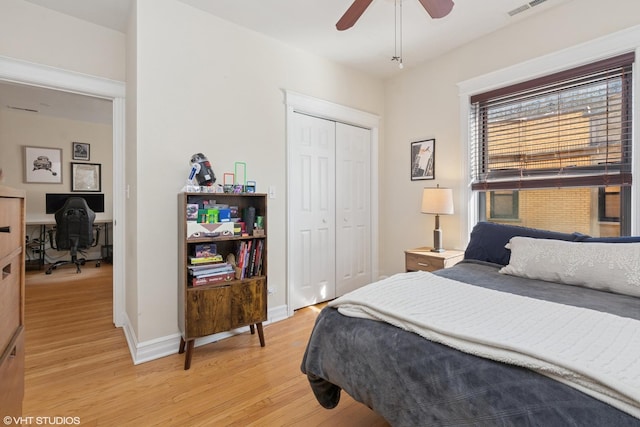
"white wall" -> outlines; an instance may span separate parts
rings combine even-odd
[[[137,124],[135,154],[138,160],[136,174],[128,183],[138,208],[136,215],[137,228],[133,233],[137,239],[136,264],[126,266],[135,271],[138,303],[137,314],[137,335],[139,340],[146,341],[177,332],[177,211],[177,196],[189,171],[189,159],[193,153],[202,152],[209,157],[220,182],[224,172],[233,172],[235,161],[247,162],[247,179],[257,181],[257,192],[266,192],[269,186],[276,186],[277,198],[269,200],[269,285],[277,291],[268,297],[269,308],[285,305],[286,181],[284,88],[377,114],[383,113],[383,93],[381,81],[287,46],[219,19],[175,0],[137,0],[136,70]]]
[[[125,44],[125,35],[121,33],[20,0],[1,0],[0,5],[0,55],[16,58],[31,62],[108,78],[124,82],[125,74],[124,52]]]
[[[137,135],[137,7],[133,7],[130,12],[127,31],[131,36],[127,37],[126,50],[126,70],[127,94],[125,102],[126,116],[126,124],[125,137],[126,141],[125,154],[126,161],[125,170],[125,181],[128,185],[127,192],[128,200],[137,200],[137,176],[136,171],[137,157],[136,153]],[[138,304],[137,275],[137,239],[132,238],[125,241],[124,246],[126,254],[125,281],[127,285],[125,289],[125,309],[132,331],[137,331],[138,323],[137,308]],[[137,227],[138,204],[126,202],[124,234],[134,233]]]
[[[432,245],[433,216],[420,213],[421,188],[438,184],[444,187],[460,188],[467,176],[463,168],[461,145],[466,137],[460,134],[460,112],[457,83],[497,70],[573,46],[640,23],[640,3],[636,0],[618,0],[611,2],[596,0],[581,0],[568,2],[476,40],[431,62],[405,72],[385,83],[385,140],[389,142],[383,146],[380,156],[383,162],[380,179],[382,199],[380,218],[381,228],[380,262],[381,274],[391,274],[404,270],[404,249]],[[410,181],[409,168],[409,142],[427,138],[436,138],[435,181]],[[461,200],[456,200],[456,215],[440,217],[444,236],[444,246],[450,248],[464,248],[467,236],[461,235]]]

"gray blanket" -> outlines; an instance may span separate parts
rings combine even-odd
[[[326,308],[319,315],[304,356],[302,367],[320,404],[326,408],[334,408],[338,403],[341,389],[374,410],[395,426],[438,426],[442,425],[507,426],[640,426],[640,420],[565,385],[528,370],[466,354],[381,322],[343,316],[334,309]],[[551,301],[609,312],[621,316],[640,319],[640,302],[635,298],[571,286],[501,275],[496,264],[466,262],[449,269],[438,271],[439,275],[485,287]]]

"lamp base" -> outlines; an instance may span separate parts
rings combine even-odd
[[[434,246],[432,250],[431,248],[431,252],[435,252],[440,253],[445,251],[445,250],[442,246],[442,231],[440,228],[436,228],[435,230],[434,228]]]

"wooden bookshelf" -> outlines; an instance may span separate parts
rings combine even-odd
[[[267,320],[267,194],[244,193],[240,194],[216,193],[179,193],[179,276],[179,324],[181,333],[180,354],[185,353],[185,371],[190,368],[196,338],[248,326],[253,335],[257,329],[260,344],[263,348],[265,344],[262,322]],[[215,244],[217,254],[222,255],[222,262],[228,262],[229,254],[233,254],[235,261],[232,278],[225,277],[215,282],[195,286],[189,269],[190,263],[189,257],[195,255],[196,245]],[[245,225],[245,234],[234,234],[232,226],[226,221],[224,223],[202,222],[203,216],[187,218],[187,212],[193,213],[196,204],[200,213],[221,205],[232,207],[232,211],[241,222],[250,208],[255,209],[255,218],[262,217],[261,229]]]

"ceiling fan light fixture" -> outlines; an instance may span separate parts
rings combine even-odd
[[[336,25],[337,30],[342,31],[349,29],[356,23],[372,2],[374,0],[355,0],[339,20]],[[394,56],[390,59],[393,61],[398,61],[398,65],[400,69],[404,68],[402,53],[402,0],[394,0],[395,8],[395,22],[394,26],[395,32],[395,49]],[[435,19],[447,16],[453,8],[454,4],[453,0],[418,0],[430,16]],[[537,2],[542,2],[547,0],[531,0],[532,3]],[[398,14],[398,8],[400,8],[400,14]]]

